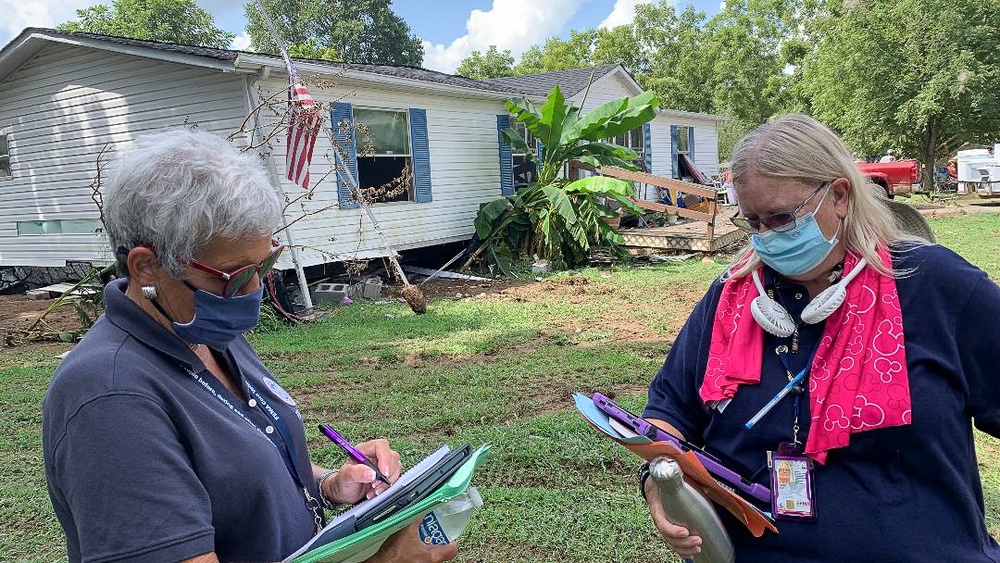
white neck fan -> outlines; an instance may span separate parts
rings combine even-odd
[[[779,337],[788,337],[794,333],[796,326],[794,321],[784,307],[768,296],[760,280],[759,275],[760,270],[756,270],[751,274],[759,295],[751,302],[751,312],[756,322],[767,332]],[[807,304],[802,313],[801,320],[807,324],[816,324],[822,322],[835,312],[843,303],[846,298],[847,285],[862,272],[868,263],[866,258],[862,257],[852,271],[835,284],[825,289]]]

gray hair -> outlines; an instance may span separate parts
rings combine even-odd
[[[121,270],[128,275],[119,247],[128,250],[140,245],[151,245],[165,270],[171,277],[180,278],[182,263],[219,238],[231,239],[254,238],[270,235],[280,220],[283,207],[282,197],[270,183],[259,158],[249,154],[242,154],[226,140],[202,130],[175,128],[137,136],[126,153],[118,157],[112,176],[103,190],[104,216],[111,247],[117,256]]]
[[[789,114],[775,121],[761,125],[742,138],[734,147],[732,163],[733,182],[737,188],[751,175],[792,180],[811,187],[840,178],[846,178],[850,183],[847,212],[841,237],[845,241],[846,247],[866,257],[871,265],[886,275],[894,274],[882,266],[876,250],[878,245],[904,242],[913,245],[928,244],[923,239],[904,233],[898,226],[891,211],[882,201],[881,191],[862,174],[843,142],[832,130],[811,117],[799,114]],[[750,244],[746,246],[735,259],[728,274],[734,277],[745,276],[757,268],[761,262]]]

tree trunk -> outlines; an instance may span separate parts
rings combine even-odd
[[[935,171],[935,162],[937,143],[939,132],[933,119],[929,119],[925,127],[923,143],[922,166],[923,167],[922,188],[923,192],[929,193],[933,190]]]

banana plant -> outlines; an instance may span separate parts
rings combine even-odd
[[[638,155],[629,148],[605,141],[641,126],[655,117],[658,103],[652,91],[608,102],[583,115],[578,107],[568,105],[560,89],[556,85],[540,109],[524,98],[513,98],[505,104],[513,118],[524,125],[542,145],[541,155],[526,144],[521,134],[511,127],[500,132],[515,152],[524,153],[537,167],[537,181],[514,194],[483,204],[475,220],[475,228],[482,245],[479,251],[487,263],[494,265],[507,275],[513,275],[513,265],[527,257],[546,259],[555,270],[573,267],[586,261],[588,251],[593,245],[608,246],[620,254],[623,238],[601,219],[619,216],[606,202],[614,201],[631,213],[643,213],[630,199],[635,194],[631,182],[596,175],[571,182],[560,176],[566,164],[575,159],[592,167],[615,166],[636,171],[634,162]]]

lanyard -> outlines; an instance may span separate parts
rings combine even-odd
[[[805,367],[797,374],[793,376],[787,358],[788,346],[782,345],[777,347],[776,351],[784,367],[789,380],[787,384],[745,424],[746,429],[750,429],[778,404],[785,396],[794,391],[796,396],[795,409],[795,423],[793,429],[797,437],[798,427],[798,413],[799,399],[803,388],[801,383],[808,377],[815,354],[815,352],[811,355]]]
[[[269,433],[263,430],[234,405],[217,386],[217,382],[208,380],[189,368],[183,366],[185,370],[200,387],[224,405],[233,413],[251,426],[272,445],[276,448],[290,475],[298,486],[303,492],[307,508],[312,512],[318,533],[322,528],[323,519],[319,509],[321,505],[309,492],[296,470],[294,460],[290,449],[292,445],[291,434],[282,417],[271,407],[269,403],[246,378],[241,376],[244,389],[261,408],[261,410],[271,422],[271,428],[276,429],[284,443],[280,444]]]

